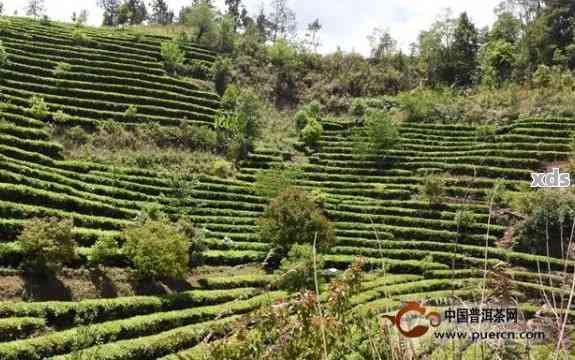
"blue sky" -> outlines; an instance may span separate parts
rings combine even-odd
[[[324,53],[336,50],[338,45],[345,51],[355,51],[365,54],[369,53],[369,44],[367,37],[375,27],[388,29],[403,49],[407,50],[410,44],[416,40],[419,32],[427,28],[445,8],[450,8],[455,15],[466,10],[475,23],[480,27],[492,24],[495,18],[493,10],[502,0],[339,0],[289,0],[290,7],[296,12],[298,27],[303,32],[307,24],[318,18],[322,24],[321,38],[322,46],[319,50]],[[90,16],[89,22],[93,25],[100,25],[102,11],[96,7],[96,0],[45,0],[50,18],[69,21],[73,12],[88,9]],[[1,0],[5,5],[5,14],[11,14],[17,9],[20,15],[24,13],[23,9],[27,1],[23,0]],[[269,10],[270,0],[242,0],[251,14],[256,13],[262,5]],[[167,0],[171,8],[177,9],[190,3],[190,0]],[[217,5],[223,9],[224,0],[215,0]]]

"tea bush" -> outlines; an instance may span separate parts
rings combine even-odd
[[[161,57],[168,71],[173,71],[178,66],[184,64],[185,60],[185,53],[180,47],[177,42],[173,41],[163,42],[161,46],[160,54],[161,52]]]
[[[301,132],[301,137],[304,143],[308,146],[313,147],[317,146],[320,140],[323,133],[323,126],[315,119],[313,118],[308,121],[306,125]]]
[[[282,192],[269,204],[262,217],[258,219],[259,236],[263,241],[271,243],[283,249],[288,249],[294,244],[314,244],[315,239],[318,250],[323,251],[327,250],[333,246],[335,242],[335,229],[333,225],[324,215],[321,210],[311,198],[305,193],[294,188],[290,188]]]
[[[30,100],[29,104],[30,106],[28,111],[29,111],[31,115],[38,119],[42,119],[48,116],[49,114],[49,109],[43,98],[38,96],[33,96]]]
[[[379,153],[389,148],[398,143],[400,135],[399,132],[399,128],[395,121],[391,118],[387,112],[379,110],[375,110],[373,111],[369,111],[366,116],[365,123],[366,133],[367,133],[372,150]]]
[[[75,255],[76,244],[73,237],[73,224],[71,220],[63,220],[56,218],[35,218],[26,223],[23,230],[19,236],[18,241],[21,245],[24,256],[24,265],[32,270],[40,272],[46,270],[53,272],[60,271],[64,264],[68,263],[74,259]]]
[[[446,182],[444,176],[437,174],[427,174],[423,179],[422,183],[420,187],[420,195],[429,202],[433,206],[441,204],[444,198],[446,191]]]
[[[189,250],[190,242],[186,235],[182,233],[179,229],[166,219],[153,220],[148,219],[141,225],[135,225],[127,228],[123,231],[122,235],[125,240],[122,249],[124,253],[130,260],[134,266],[138,275],[144,278],[154,279],[161,278],[182,278],[187,272],[189,260]]]

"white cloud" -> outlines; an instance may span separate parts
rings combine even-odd
[[[495,18],[493,10],[501,0],[334,0],[289,0],[290,5],[296,12],[299,29],[304,30],[307,24],[318,18],[324,27],[321,32],[322,52],[335,51],[338,45],[344,50],[349,51],[353,50],[366,54],[370,51],[367,36],[375,27],[389,29],[393,37],[397,39],[401,48],[407,50],[410,43],[416,41],[419,32],[429,27],[444,8],[452,8],[454,15],[466,10],[478,27],[483,27],[491,24]],[[88,9],[90,14],[89,23],[94,26],[100,24],[102,12],[96,5],[96,0],[76,0],[72,1],[46,0],[47,14],[54,19],[69,21],[73,12]],[[17,9],[20,15],[24,15],[25,0],[0,0],[5,3],[5,14],[11,14]],[[270,0],[243,0],[250,13],[255,15],[262,3],[269,10]],[[191,0],[167,0],[171,8],[177,11],[183,6],[189,4]],[[224,0],[214,1],[222,9]]]

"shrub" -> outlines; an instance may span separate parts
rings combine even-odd
[[[47,15],[43,15],[41,19],[40,20],[40,24],[45,26],[49,26],[51,23],[50,19]]]
[[[354,98],[352,102],[350,109],[351,114],[357,117],[363,117],[366,113],[367,109],[367,105],[365,100],[361,98]]]
[[[320,118],[321,112],[321,104],[318,100],[314,100],[304,107],[305,111],[311,116],[315,118]]]
[[[228,178],[232,176],[233,176],[234,172],[233,164],[225,160],[221,159],[214,161],[212,165],[212,170],[211,172],[212,174],[221,178]]]
[[[482,125],[479,125],[475,130],[475,136],[479,139],[484,141],[493,139],[496,135],[497,129],[496,125],[486,124]]]
[[[212,72],[212,65],[202,60],[194,59],[189,61],[189,64],[185,68],[185,75],[190,76],[197,79],[205,80],[209,80]]]
[[[180,218],[176,223],[176,227],[180,233],[184,234],[189,241],[189,264],[193,267],[198,266],[203,264],[203,253],[207,248],[205,241],[205,234],[206,230],[198,227],[189,220],[184,218]]]
[[[442,175],[436,174],[429,174],[424,177],[422,183],[420,187],[420,192],[421,196],[425,199],[432,205],[438,205],[442,202],[445,195],[445,179]]]
[[[293,165],[284,165],[282,164],[263,171],[259,171],[256,175],[255,190],[256,194],[263,197],[271,198],[275,197],[283,191],[295,185],[296,180],[301,176],[302,172],[300,167]]]
[[[144,34],[142,33],[135,33],[133,37],[133,41],[137,43],[142,42],[142,41],[144,38]]]
[[[147,220],[141,225],[137,225],[126,228],[122,234],[126,241],[122,248],[126,256],[130,259],[136,270],[138,275],[144,278],[154,279],[163,277],[170,278],[182,278],[187,272],[189,260],[189,240],[186,235],[170,222],[166,219],[158,220]]]
[[[260,103],[257,95],[252,90],[241,90],[235,86],[229,86],[222,98],[222,111],[215,119],[215,126],[223,133],[227,140],[238,145],[239,147],[236,160],[246,157],[253,147],[253,143],[259,132],[258,126],[260,111]]]
[[[316,253],[314,265],[314,253],[313,246],[308,244],[296,245],[292,246],[286,258],[281,261],[280,270],[282,274],[278,282],[278,287],[293,292],[315,289],[315,279],[316,271],[320,274],[324,266],[324,262],[321,256]],[[317,276],[318,281],[323,280],[323,276]]]
[[[273,45],[268,48],[268,55],[272,64],[276,66],[283,67],[293,65],[297,60],[297,53],[296,49],[292,46],[285,40],[278,40],[273,43]]]
[[[563,257],[567,256],[567,248],[575,215],[575,195],[571,192],[551,190],[544,190],[534,191],[530,189],[515,195],[511,202],[512,208],[528,217],[516,226],[516,236],[514,244],[514,248],[518,250],[536,254]]]
[[[63,76],[67,73],[71,71],[72,67],[71,64],[63,62],[59,62],[53,71],[54,76],[58,77],[62,77]]]
[[[323,128],[321,124],[316,120],[312,118],[303,129],[301,133],[302,139],[306,145],[312,147],[317,146],[320,139],[323,133]]]
[[[49,114],[49,109],[43,98],[38,96],[33,96],[30,100],[29,104],[30,104],[29,110],[28,110],[32,115],[33,116],[38,119],[42,119],[48,116]]]
[[[213,130],[208,127],[195,125],[183,124],[180,128],[180,134],[176,137],[178,143],[191,150],[199,149],[208,150],[215,150],[219,145],[216,131]],[[160,146],[166,146],[171,144],[167,142],[164,144],[158,141],[155,142]]]
[[[398,355],[397,349],[402,349],[395,336],[378,315],[379,309],[383,310],[383,306],[367,311],[351,311],[354,304],[353,297],[358,293],[363,277],[362,269],[366,263],[359,257],[344,274],[330,283],[324,296],[319,296],[313,291],[304,291],[272,306],[265,306],[242,321],[236,323],[233,330],[234,336],[210,343],[206,348],[206,360],[224,359],[233,360],[273,358],[277,360],[308,359],[403,359],[409,356]]]
[[[301,129],[305,128],[305,127],[310,119],[310,117],[308,113],[305,109],[301,109],[296,113],[295,118],[297,128],[301,130]]]
[[[294,244],[313,244],[316,239],[317,248],[323,251],[332,247],[335,242],[335,231],[334,227],[324,215],[321,210],[307,194],[294,188],[290,188],[279,194],[276,198],[272,200],[261,218],[257,221],[260,239],[263,241],[271,243],[283,249],[288,249]]]
[[[24,254],[24,265],[36,271],[48,270],[54,272],[58,271],[62,268],[63,264],[67,263],[74,259],[76,245],[72,235],[73,225],[71,220],[63,220],[56,218],[50,218],[44,219],[36,218],[31,220],[25,225],[23,230],[18,239]]]
[[[183,48],[187,45],[189,44],[190,40],[188,35],[189,34],[183,31],[180,31],[176,36],[174,40],[174,42],[179,46],[177,47]]]
[[[125,119],[131,119],[135,118],[138,112],[137,106],[132,104],[133,105],[129,105],[127,109],[125,111],[123,115]]]
[[[470,227],[475,222],[473,214],[473,212],[468,209],[463,208],[456,211],[454,218],[454,220],[456,223],[460,231],[462,231]]]
[[[180,47],[177,42],[173,41],[163,42],[161,45],[161,57],[166,67],[169,71],[173,71],[177,66],[184,64],[186,58],[185,53]]]
[[[79,45],[88,46],[92,44],[92,42],[83,30],[79,29],[76,29],[72,31],[72,36],[73,42],[77,45]]]
[[[225,93],[227,86],[231,80],[231,73],[232,63],[230,59],[221,57],[217,57],[219,58],[213,62],[211,70],[212,77],[215,87],[217,93],[221,96]]]
[[[315,100],[304,106],[296,113],[295,117],[297,128],[301,130],[305,128],[311,120],[316,120],[317,122],[320,118],[321,112],[321,104]]]
[[[92,265],[100,264],[104,264],[108,261],[113,259],[120,254],[120,247],[117,241],[112,237],[103,237],[98,240],[94,244],[91,249],[92,251],[89,256],[88,260]]]
[[[374,151],[379,152],[386,150],[396,144],[399,140],[399,127],[391,118],[387,112],[378,110],[368,112],[365,122],[366,131],[369,139],[370,144]]]
[[[7,64],[8,60],[8,54],[1,40],[0,41],[0,66]]]
[[[328,199],[328,194],[326,193],[320,189],[314,188],[309,194],[310,199],[320,208],[324,208],[326,203]]]

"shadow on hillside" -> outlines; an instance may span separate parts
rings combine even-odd
[[[62,281],[52,274],[47,273],[39,275],[40,274],[25,273],[23,277],[24,283],[24,291],[23,298],[35,301],[66,300],[72,300],[72,292]]]
[[[140,279],[131,281],[132,287],[137,294],[142,295],[158,295],[167,294],[184,291],[190,290],[194,287],[190,283],[185,280],[170,280],[166,279],[153,281],[154,280],[138,280]]]
[[[116,287],[111,279],[106,272],[102,271],[99,269],[95,269],[89,273],[90,280],[94,285],[98,291],[99,297],[106,298],[113,298],[118,296],[118,292]]]

